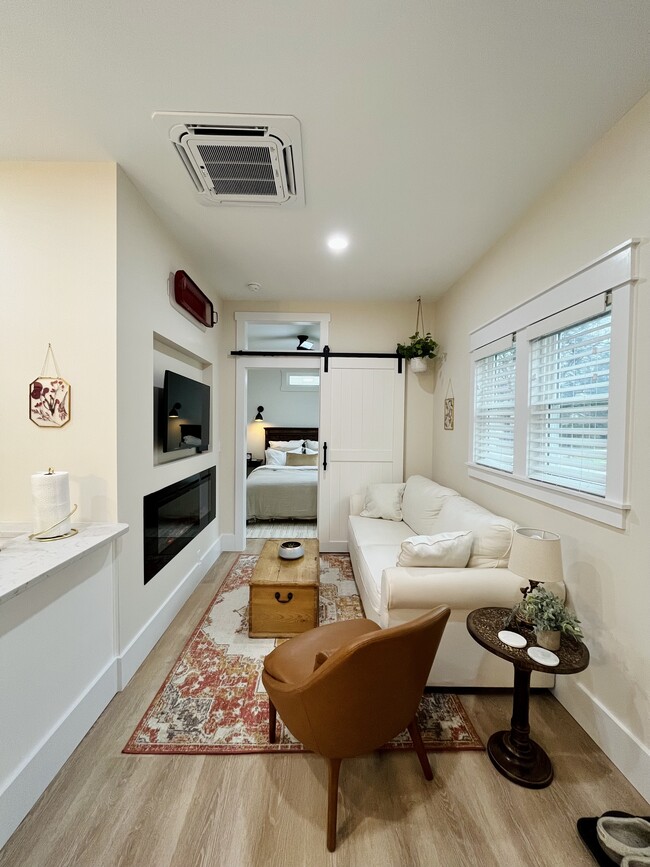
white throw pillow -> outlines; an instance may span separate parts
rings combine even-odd
[[[395,521],[402,521],[401,503],[404,487],[404,483],[379,483],[369,485],[366,490],[364,507],[360,514],[362,517],[377,518]]]
[[[467,530],[442,533],[431,536],[422,535],[410,537],[402,542],[397,564],[399,566],[462,568],[466,566],[469,560],[472,546],[472,531]]]
[[[319,447],[319,445],[318,441],[315,441],[307,439],[306,441],[305,439],[305,447],[308,449],[314,450],[318,451]]]
[[[296,440],[294,441],[269,441],[269,447],[272,449],[284,451],[291,451],[300,450],[303,446],[303,440]]]
[[[270,448],[265,451],[266,466],[286,466],[286,457],[287,453],[301,454],[301,449],[296,449],[289,452],[285,450],[273,449]]]
[[[303,454],[312,455],[317,455],[318,451],[307,447],[302,450]]]

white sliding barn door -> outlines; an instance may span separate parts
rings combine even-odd
[[[404,392],[405,372],[397,374],[397,359],[369,358],[329,358],[329,372],[324,372],[324,358],[321,367],[321,405],[319,435],[320,445],[319,497],[318,516],[320,550],[327,552],[348,551],[347,528],[350,494],[361,492],[370,483],[403,481]]]

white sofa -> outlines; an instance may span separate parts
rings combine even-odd
[[[507,568],[513,533],[517,525],[506,518],[497,516],[452,490],[421,476],[411,476],[405,484],[401,503],[402,521],[360,516],[364,507],[365,491],[352,496],[349,521],[349,550],[354,573],[366,616],[386,628],[415,618],[434,606],[446,603],[451,609],[451,615],[428,680],[428,685],[458,687],[511,687],[513,683],[513,665],[481,648],[466,631],[466,617],[475,608],[493,606],[512,607],[521,597],[520,587],[526,582]],[[472,530],[472,545],[469,562],[465,568],[446,568],[426,566],[396,566],[402,542],[409,537],[463,530]],[[531,686],[552,686],[555,682],[552,674],[533,672]],[[564,584],[546,585],[564,599]]]

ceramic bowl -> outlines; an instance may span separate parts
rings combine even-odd
[[[304,554],[304,549],[301,543],[293,540],[291,541],[282,542],[279,547],[278,553],[281,558],[291,560],[301,558]]]
[[[602,849],[615,863],[620,865],[625,856],[639,856],[650,857],[650,822],[644,819],[636,817],[625,817],[603,816],[598,819],[596,827],[598,840]]]
[[[629,855],[624,857],[621,862],[621,867],[648,867],[650,864],[650,856],[638,855]]]

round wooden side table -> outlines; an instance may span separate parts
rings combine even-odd
[[[487,746],[488,756],[497,770],[514,783],[530,788],[542,788],[548,786],[553,778],[553,767],[550,759],[542,747],[530,738],[529,707],[530,677],[532,670],[555,674],[573,674],[583,670],[589,665],[589,653],[585,645],[563,634],[560,649],[555,651],[560,663],[554,667],[536,663],[527,653],[528,647],[536,646],[534,630],[506,624],[512,614],[509,608],[480,608],[470,612],[467,618],[467,628],[473,639],[490,652],[512,663],[514,668],[513,708],[510,731],[497,731],[489,738]],[[519,633],[526,639],[526,647],[514,648],[502,642],[498,637],[498,632],[505,629]]]

